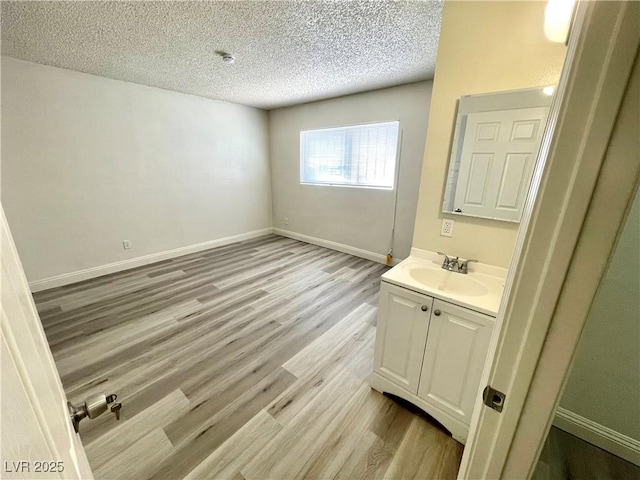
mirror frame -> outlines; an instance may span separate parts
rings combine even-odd
[[[556,87],[554,85],[512,90],[462,96],[456,103],[456,119],[450,147],[450,153],[447,171],[447,175],[442,204],[442,213],[451,215],[464,216],[511,223],[519,223],[521,220],[512,220],[474,215],[462,212],[455,212],[453,208],[462,150],[462,144],[465,134],[467,118],[468,114],[505,110],[539,107],[550,107],[554,96]],[[543,92],[548,87],[554,88],[550,94]]]

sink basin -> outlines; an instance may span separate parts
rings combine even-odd
[[[489,294],[486,286],[468,275],[446,271],[447,270],[415,266],[408,269],[408,273],[414,280],[428,287],[452,294],[467,296],[481,296]]]

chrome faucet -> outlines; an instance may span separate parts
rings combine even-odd
[[[452,258],[441,252],[438,252],[439,255],[443,255],[445,258],[444,260],[441,268],[450,271],[456,271],[457,273],[458,267],[458,257]]]
[[[438,252],[439,255],[443,255],[445,257],[441,268],[452,272],[464,274],[468,274],[468,264],[472,262],[478,262],[474,259],[470,259],[461,261],[460,262],[459,257],[451,258],[442,252]]]

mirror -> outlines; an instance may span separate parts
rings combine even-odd
[[[511,222],[519,222],[536,161],[555,88],[549,86],[528,89],[464,96],[459,99],[443,205],[443,213],[471,216]]]

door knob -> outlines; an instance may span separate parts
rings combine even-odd
[[[421,308],[422,311],[424,312],[428,311],[428,306],[426,305],[422,305]]]
[[[434,313],[434,315],[439,316],[441,315],[441,311],[439,310],[435,310]]]
[[[94,419],[109,409],[116,415],[116,419],[119,420],[120,416],[121,403],[116,402],[117,397],[116,393],[106,396],[102,393],[87,397],[83,403],[79,405],[74,405],[70,402],[67,402],[70,416],[75,432],[78,433],[80,421],[85,418]]]

